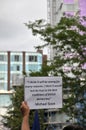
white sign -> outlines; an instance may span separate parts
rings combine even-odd
[[[25,77],[25,82],[24,86],[25,86],[24,90],[25,102],[26,100],[28,104],[30,108],[31,109],[41,109],[56,108],[62,108],[62,77]]]

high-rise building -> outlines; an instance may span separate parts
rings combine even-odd
[[[53,26],[57,24],[60,20],[64,13],[68,13],[74,15],[76,15],[79,11],[81,16],[85,16],[86,14],[86,6],[85,8],[86,4],[86,0],[47,0],[47,15],[48,23],[49,23]],[[53,46],[49,46],[49,59],[51,59],[52,60],[55,55],[55,51],[57,51],[51,47]]]
[[[59,23],[60,20],[64,13],[69,14],[75,15],[79,13],[82,16],[86,16],[86,0],[47,0],[47,11],[48,23],[52,24],[50,25],[53,26]],[[59,114],[58,112],[58,108],[57,110],[47,110],[45,114],[47,121],[46,119],[48,126],[50,126],[52,130],[56,129],[55,130],[59,129],[58,130],[62,129],[62,125],[66,125],[66,123],[70,123],[68,117],[63,113],[64,114]],[[53,49],[53,48],[50,44],[49,49],[49,56],[50,60],[52,60],[56,53],[56,49]]]
[[[52,25],[54,25],[58,23],[62,16],[64,12],[69,13],[71,13],[75,15],[78,11],[80,11],[80,15],[83,16],[85,16],[86,14],[86,0],[47,0],[47,16],[48,22]]]

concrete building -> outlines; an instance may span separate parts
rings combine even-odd
[[[58,23],[63,15],[64,12],[69,12],[75,14],[79,9],[79,5],[78,0],[47,0],[47,9],[48,13],[47,11],[48,15],[48,22],[52,24],[50,25],[54,25]]]
[[[74,15],[76,15],[80,10],[80,15],[83,16],[85,16],[86,14],[86,6],[85,8],[86,4],[86,0],[47,0],[47,15],[48,23],[49,23],[53,26],[57,24],[60,20],[64,13],[68,13]],[[49,46],[49,59],[52,60],[55,55],[56,51],[56,50],[51,47],[53,46]]]
[[[40,71],[41,67],[42,69],[42,65],[47,59],[47,55],[44,55],[42,50],[37,50],[37,52],[28,52],[22,51],[24,52],[18,51],[20,52],[16,51],[18,52],[10,51],[4,51],[6,52],[0,51],[0,115],[6,114],[5,113],[7,108],[10,103],[11,105],[11,101],[10,98],[11,97],[13,92],[13,88],[12,86],[23,84],[23,75],[22,77],[23,72],[26,72],[28,76],[31,71],[37,72],[35,71]],[[1,115],[0,118],[1,120]]]
[[[59,23],[60,20],[64,13],[75,15],[80,11],[80,15],[82,16],[86,16],[86,0],[47,0],[47,15],[48,23],[52,24],[50,25],[53,26]],[[74,122],[72,121],[74,120],[69,121],[68,117],[63,113],[64,114],[59,114],[58,109],[56,110],[48,110],[45,112],[46,120],[46,124],[48,125],[47,129],[49,129],[49,127],[53,130],[58,130],[62,129],[62,127],[68,123]],[[56,49],[53,49],[53,48],[50,44],[49,49],[49,59],[52,60],[56,53]]]

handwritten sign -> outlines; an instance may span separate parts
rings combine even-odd
[[[30,109],[41,109],[56,108],[62,108],[62,77],[25,77],[24,90],[25,101],[27,101],[27,102],[30,107]]]

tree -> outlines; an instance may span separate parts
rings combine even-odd
[[[21,86],[19,87],[18,85],[15,89],[15,93],[13,95],[11,99],[12,103],[8,108],[7,110],[7,114],[3,116],[2,115],[3,119],[2,121],[4,126],[8,128],[10,128],[10,130],[21,130],[22,116],[20,108],[21,104],[21,103],[24,99],[24,92],[23,88],[25,87]],[[45,126],[43,125],[44,119],[44,110],[38,110],[39,116],[40,126],[41,130],[45,130],[44,129]],[[30,126],[32,129],[33,119],[34,121],[35,110],[31,110],[30,113],[30,118],[29,123],[30,121]]]
[[[12,103],[8,108],[7,110],[7,114],[1,117],[3,117],[2,123],[3,121],[4,126],[11,129],[12,130],[21,130],[22,116],[20,109],[21,103],[24,99],[24,85],[20,86],[14,86],[14,92],[11,99]],[[50,70],[47,65],[43,65],[42,70],[41,68],[40,72],[32,72],[31,71],[30,76],[45,76],[45,75],[47,76],[49,70]],[[40,126],[41,130],[44,130],[45,126],[43,125],[44,121],[44,110],[40,109],[42,110],[38,110],[39,116]],[[36,110],[31,110],[30,113],[30,125],[32,129],[32,127],[33,122],[35,111]],[[23,75],[27,75],[26,76],[28,75],[24,72],[23,71]]]
[[[38,72],[32,72],[31,71],[30,76],[48,76],[51,71],[52,68],[53,67],[46,64],[43,64],[41,70]]]
[[[24,93],[23,95],[24,89],[23,91],[23,86],[18,87],[20,86],[17,87],[16,85],[14,89],[15,89],[15,92],[13,94],[11,99],[12,103],[8,108],[7,110],[7,114],[3,116],[3,122],[4,126],[11,129],[12,130],[21,130],[21,127],[22,117],[20,109],[21,103],[24,99]]]
[[[52,26],[49,24],[48,24],[43,20],[37,20],[34,22],[32,22],[26,23],[27,28],[32,30],[32,34],[35,35],[33,36],[40,35],[40,37],[45,43],[41,46],[44,47],[50,45],[51,45],[54,50],[55,50],[55,54],[53,60],[52,62],[51,60],[51,72],[52,72],[54,76],[62,76],[63,80],[63,98],[64,96],[63,105],[64,105],[62,110],[73,119],[77,119],[77,123],[82,125],[86,127],[86,111],[85,113],[86,107],[86,66],[85,68],[86,60],[86,25],[85,27],[86,21],[86,17],[72,16],[63,16],[58,24],[54,26]]]

